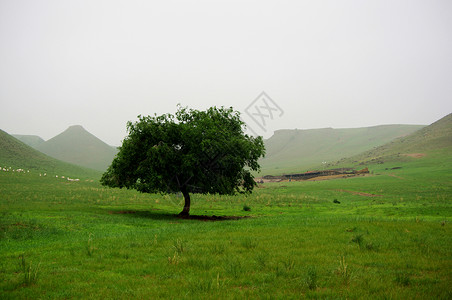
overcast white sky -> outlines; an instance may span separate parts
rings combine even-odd
[[[259,104],[263,99],[253,102],[264,90],[271,99],[266,101],[275,109],[273,119],[266,118],[265,132],[244,112],[244,119],[255,131],[268,137],[274,130],[283,128],[358,127],[382,124],[430,124],[452,111],[452,1],[419,0],[337,1],[126,1],[0,0],[0,129],[12,134],[35,134],[47,140],[65,130],[68,126],[78,124],[111,145],[119,145],[126,134],[126,122],[140,115],[174,113],[177,103],[202,110],[212,105],[232,107],[242,112]]]

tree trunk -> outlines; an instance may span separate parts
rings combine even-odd
[[[179,216],[186,217],[184,216],[189,216],[190,206],[190,196],[188,192],[185,188],[182,188],[181,191],[184,197],[185,202],[183,210],[179,214]]]

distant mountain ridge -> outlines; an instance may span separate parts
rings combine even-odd
[[[99,177],[100,173],[94,170],[85,168],[67,163],[48,156],[29,146],[0,129],[0,167],[3,168],[21,169],[28,170],[51,173],[69,176],[78,176],[94,178]]]
[[[24,143],[34,148],[35,148],[46,141],[45,140],[38,136],[34,135],[25,135],[13,134],[12,136]]]
[[[444,118],[439,120],[432,131],[430,126],[418,125],[384,125],[369,127],[341,129],[326,128],[302,130],[277,130],[272,137],[264,141],[266,148],[266,157],[260,160],[263,175],[277,175],[285,173],[302,172],[315,168],[329,167],[339,161],[344,162],[351,156],[354,162],[358,159],[365,160],[371,156],[375,156],[375,148],[380,151],[392,143],[398,142],[392,146],[392,152],[403,143],[404,147],[413,143],[413,149],[419,149],[419,137],[423,135],[429,137],[423,139],[424,148],[432,145],[447,144],[451,142],[450,136],[452,113]],[[81,125],[73,125],[60,134],[47,141],[43,141],[39,136],[15,135],[29,144],[34,144],[36,149],[54,158],[74,164],[101,171],[105,171],[112,161],[118,150],[114,147],[108,145],[87,131]],[[443,133],[449,134],[449,139],[445,138]],[[439,132],[436,128],[442,128]],[[364,153],[366,155],[358,157]]]
[[[301,172],[327,164],[365,151],[384,144],[396,138],[408,135],[424,127],[424,125],[381,125],[370,127],[339,129],[328,128],[301,130],[281,130],[275,131],[274,135],[265,141],[266,151],[266,157],[260,160],[263,175],[271,174],[275,175],[292,172]]]
[[[36,149],[54,158],[74,164],[101,171],[105,171],[111,163],[118,150],[114,147],[108,145],[87,131],[81,125],[73,125],[60,134],[36,146]]]
[[[403,160],[407,157],[421,157],[435,151],[443,151],[448,156],[452,156],[452,112],[439,120],[409,135],[395,139],[389,142],[364,152],[339,161],[335,165],[342,165],[346,164],[350,165],[358,163],[363,164],[381,163],[388,160]]]

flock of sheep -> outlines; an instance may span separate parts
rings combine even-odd
[[[4,168],[0,168],[0,170],[4,171],[5,172],[9,172],[26,173],[30,173],[30,170],[25,171],[25,170],[20,168],[18,169],[13,169],[12,167],[6,168],[8,167],[2,167]],[[77,178],[73,178],[62,176],[60,178],[62,179],[67,179],[67,181],[73,182],[77,182],[81,180]],[[47,176],[47,173],[39,173],[39,175],[40,177]],[[58,175],[55,175],[55,179],[60,177]]]
[[[12,167],[6,168],[8,167],[3,167],[5,168],[0,168],[0,170],[5,171],[20,172],[24,172],[25,174],[25,170],[21,169],[17,169],[17,170],[12,169]],[[31,171],[27,170],[27,174],[28,173]]]

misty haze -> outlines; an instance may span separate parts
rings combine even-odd
[[[59,1],[1,0],[0,5],[0,293],[0,299],[50,298],[129,299],[298,299],[302,298],[365,299],[451,299],[452,258],[452,84],[452,1],[428,1],[202,1]]]

